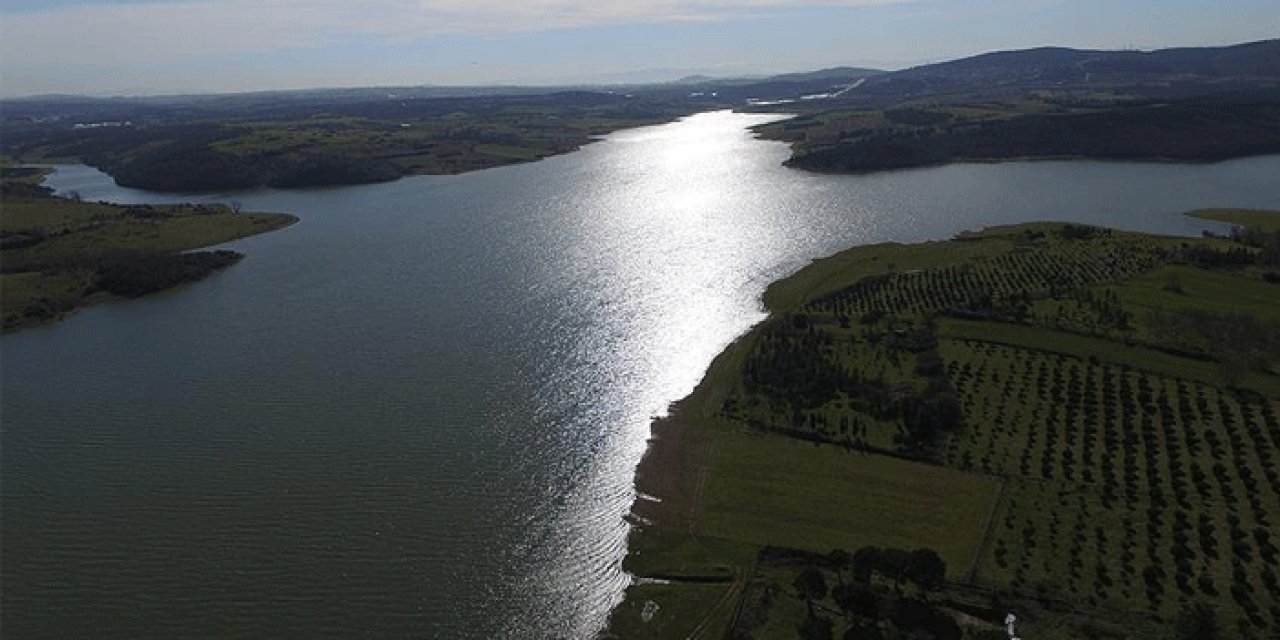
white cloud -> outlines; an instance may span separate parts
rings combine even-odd
[[[852,7],[910,3],[920,0],[655,0],[647,2],[624,0],[201,0],[117,5],[83,5],[40,12],[5,15],[0,23],[0,59],[4,64],[81,65],[114,65],[164,62],[183,63],[234,53],[266,53],[359,38],[404,42],[448,34],[492,35],[626,23],[724,20],[785,9],[805,7]]]

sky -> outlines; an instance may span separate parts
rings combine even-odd
[[[0,0],[0,96],[12,97],[52,93],[120,95],[227,92],[327,87],[506,84],[548,84],[666,80],[690,74],[737,75],[801,71],[843,65],[893,69],[991,51],[1049,45],[1112,49],[1218,45],[1280,37],[1280,2],[1269,0],[631,0]]]

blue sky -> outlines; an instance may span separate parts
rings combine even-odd
[[[1225,44],[1280,36],[1280,5],[1271,0],[793,0],[212,0],[0,0],[0,95],[15,96],[55,92],[116,95],[236,91],[336,86],[515,83],[522,84],[674,77],[688,73],[769,73],[845,65],[897,68],[994,50],[1049,44],[1093,48],[1152,48]]]

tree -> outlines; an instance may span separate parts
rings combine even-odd
[[[880,596],[874,588],[868,585],[850,584],[835,587],[832,591],[832,597],[843,612],[851,619],[869,619],[877,623],[879,616],[879,606]]]
[[[901,594],[901,584],[903,580],[908,579],[908,574],[911,563],[911,554],[905,550],[894,548],[888,548],[881,551],[877,571],[893,580],[895,592]]]
[[[812,600],[820,600],[827,595],[828,588],[821,570],[814,567],[807,567],[798,574],[793,584],[801,597],[805,599],[810,618],[814,616]]]
[[[946,564],[934,550],[926,548],[920,548],[911,552],[908,562],[907,573],[909,579],[926,592],[935,591],[945,583]]]
[[[853,555],[851,563],[851,572],[855,581],[866,583],[870,581],[872,575],[877,569],[880,563],[880,557],[883,551],[880,547],[868,546],[857,549]]]
[[[848,552],[841,548],[835,548],[828,555],[828,560],[836,572],[838,583],[843,585],[843,572],[850,564],[851,558]]]

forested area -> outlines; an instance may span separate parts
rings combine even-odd
[[[1084,158],[1112,160],[1211,162],[1230,158],[1280,152],[1280,101],[1233,98],[1196,98],[1170,103],[1126,105],[1080,113],[1029,113],[1012,117],[974,120],[948,118],[946,113],[921,109],[884,113],[902,127],[842,130],[839,141],[799,149],[787,165],[814,171],[859,173],[937,165],[953,162],[1048,158]]]

